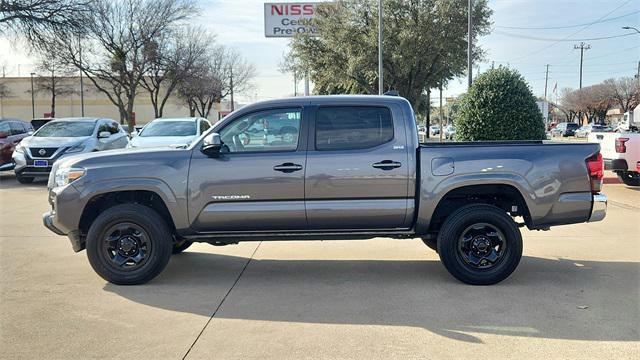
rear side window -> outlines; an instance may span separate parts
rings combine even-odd
[[[10,122],[11,131],[11,135],[18,135],[23,134],[26,132],[24,128],[21,123],[17,122]]]
[[[390,110],[384,107],[350,106],[337,106],[335,107],[322,107],[318,109],[315,130],[315,145],[317,150],[350,150],[371,148],[393,140],[393,123]]]

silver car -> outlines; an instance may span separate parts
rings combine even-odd
[[[111,119],[97,118],[65,118],[52,121],[39,128],[32,136],[24,138],[14,151],[12,158],[16,165],[14,169],[19,183],[30,183],[38,176],[48,176],[54,163],[65,155],[124,148],[129,144],[127,134],[117,122]]]

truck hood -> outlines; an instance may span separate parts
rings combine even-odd
[[[90,138],[90,136],[84,137],[37,137],[32,136],[24,138],[21,142],[21,144],[26,147],[47,147],[52,148],[67,147],[71,147],[79,144],[85,141]]]
[[[173,145],[187,145],[191,143],[197,136],[152,136],[148,137],[138,136],[133,138],[130,142],[130,146],[134,148],[166,147]]]

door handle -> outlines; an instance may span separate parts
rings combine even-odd
[[[371,165],[375,168],[378,168],[384,170],[390,170],[392,169],[401,167],[402,163],[390,160],[385,160],[378,162]]]
[[[291,162],[287,162],[279,165],[274,166],[273,169],[276,171],[284,172],[285,173],[289,173],[297,171],[302,170],[303,167],[301,165],[292,163]]]

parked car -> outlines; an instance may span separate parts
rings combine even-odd
[[[10,118],[0,118],[0,171],[14,170],[15,164],[12,159],[12,155],[16,146],[20,143],[22,139],[32,134],[33,130],[32,126],[28,123],[18,119]]]
[[[164,147],[171,146],[187,146],[195,139],[212,126],[207,119],[201,118],[158,118],[147,124],[144,127],[130,142],[129,147],[134,148]]]
[[[440,131],[440,125],[432,125],[429,127],[431,135],[439,135]]]
[[[126,134],[116,121],[103,118],[62,118],[47,123],[40,128],[31,136],[26,138],[16,147],[12,157],[15,164],[15,172],[19,183],[30,183],[38,176],[48,176],[54,164],[62,158],[71,154],[87,153],[96,151],[125,148],[128,143],[128,139]]]
[[[447,140],[448,139],[453,140],[455,136],[456,132],[455,127],[452,125],[447,125],[449,126],[445,127],[443,134]]]
[[[44,125],[51,121],[55,120],[55,118],[33,118],[30,123],[34,130],[34,131],[37,130]]]
[[[629,132],[623,133],[591,133],[587,141],[600,144],[602,155],[604,159],[604,164],[605,170],[611,170],[615,172],[623,183],[629,186],[640,186],[640,133],[633,133]]]
[[[565,137],[574,136],[576,131],[579,127],[580,126],[576,123],[572,123],[562,122],[564,123],[559,123],[557,126],[552,129],[551,128],[551,133],[552,137]]]
[[[455,277],[468,284],[495,284],[512,274],[522,255],[521,226],[543,231],[552,226],[603,220],[606,212],[606,197],[601,191],[603,173],[599,145],[590,143],[547,143],[531,141],[419,143],[413,112],[408,101],[398,96],[321,96],[264,101],[238,109],[185,149],[157,149],[77,155],[55,163],[48,185],[51,210],[43,215],[44,225],[56,234],[68,236],[75,251],[86,249],[90,264],[101,277],[115,284],[142,284],[157,276],[165,267],[173,253],[184,251],[193,241],[220,245],[233,244],[243,241],[391,238],[406,239],[421,237],[428,247],[436,248],[445,267]],[[255,143],[242,141],[247,130],[270,119],[289,119],[297,134],[288,141],[276,136]]]
[[[581,126],[581,127],[576,130],[575,130],[574,134],[576,138],[587,138],[591,132],[604,132],[604,127],[603,125],[595,124],[589,124],[587,125]]]

